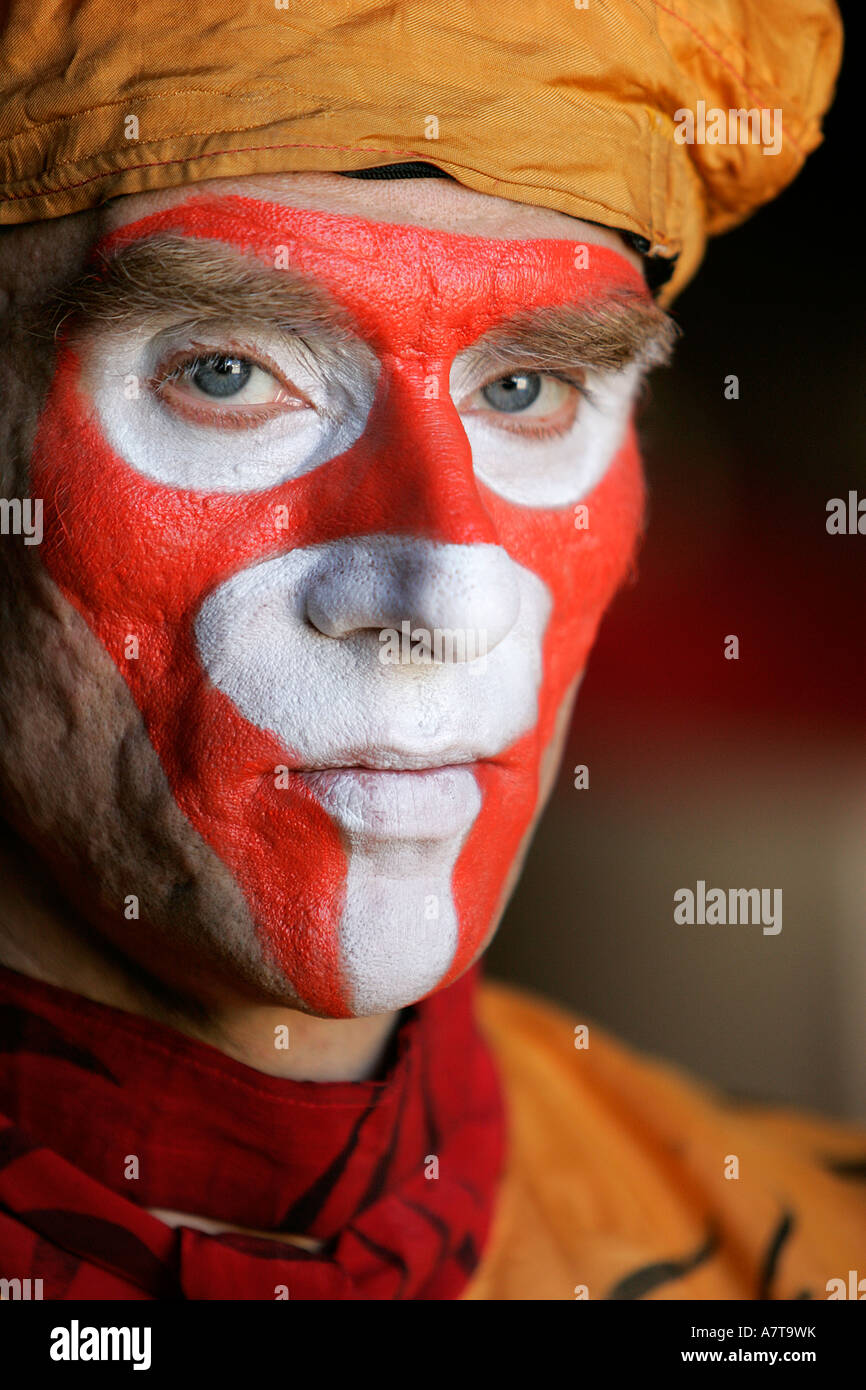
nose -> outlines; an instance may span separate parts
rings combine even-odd
[[[507,636],[519,618],[520,594],[516,565],[497,541],[496,530],[479,494],[469,441],[448,390],[448,361],[431,362],[387,361],[384,384],[363,440],[354,455],[353,487],[345,500],[346,534],[325,547],[309,578],[305,604],[308,621],[324,635],[341,639],[364,631],[400,630],[405,622],[413,633],[420,628],[432,642],[436,632],[456,632],[458,640],[444,647],[452,660],[463,660],[467,652],[489,652]]]
[[[341,639],[365,631],[399,630],[407,621],[413,633],[421,630],[434,642],[436,633],[451,633],[468,639],[445,643],[446,660],[467,660],[467,653],[489,652],[505,638],[517,622],[521,600],[516,567],[505,550],[494,544],[457,545],[409,537],[382,535],[341,540],[323,548],[321,557],[308,576],[305,605],[307,619],[322,635]]]

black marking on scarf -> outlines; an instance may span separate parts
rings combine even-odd
[[[362,1212],[374,1203],[382,1194],[386,1180],[397,1146],[400,1135],[401,1124],[411,1077],[403,1087],[400,1093],[388,1144],[376,1167],[358,1208],[358,1213]]]
[[[348,1229],[356,1239],[378,1258],[384,1262],[399,1270],[401,1274],[400,1286],[394,1296],[395,1300],[401,1298],[409,1276],[409,1270],[403,1258],[395,1252],[379,1244],[353,1226],[349,1226]]]
[[[356,1121],[345,1145],[328,1167],[294,1203],[276,1229],[294,1234],[305,1234],[324,1207],[335,1188],[357,1146],[358,1138],[364,1123],[378,1106],[378,1101],[374,1098]]]
[[[794,1228],[795,1218],[791,1211],[785,1210],[779,1223],[773,1233],[762,1265],[756,1299],[761,1300],[771,1299],[771,1289],[776,1273],[780,1255]]]
[[[472,1238],[468,1233],[455,1253],[455,1258],[465,1274],[470,1275],[475,1271],[479,1262],[479,1253]]]
[[[711,1230],[697,1250],[686,1256],[657,1262],[638,1268],[620,1280],[606,1296],[607,1300],[626,1300],[639,1299],[667,1283],[681,1278],[710,1259],[716,1252],[719,1242],[716,1232]]]
[[[840,1158],[824,1157],[823,1164],[828,1171],[841,1178],[854,1181],[866,1181],[866,1155],[862,1156]]]
[[[144,1242],[131,1231],[109,1220],[89,1214],[59,1209],[20,1211],[20,1220],[52,1243],[77,1255],[85,1262],[102,1266],[157,1297],[168,1297],[167,1286],[175,1282],[172,1273]]]
[[[20,1157],[31,1152],[37,1147],[18,1127],[11,1125],[0,1131],[0,1171]]]
[[[0,1005],[0,1052],[41,1055],[59,1059],[105,1079],[115,1085],[121,1085],[118,1080],[93,1053],[73,1043],[52,1023],[40,1015],[28,1013],[14,1005]]]
[[[398,1194],[398,1198],[404,1206],[413,1211],[428,1222],[436,1231],[442,1242],[443,1251],[447,1246],[451,1237],[451,1231],[447,1224],[439,1215],[415,1201]]]

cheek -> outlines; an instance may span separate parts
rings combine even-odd
[[[255,920],[269,970],[274,960],[298,1000],[326,1017],[348,1014],[333,930],[343,896],[345,858],[334,825],[310,797],[287,793],[275,782],[275,769],[285,764],[285,751],[273,736],[244,720],[235,706],[202,676],[191,625],[203,594],[258,557],[286,546],[271,496],[231,497],[187,493],[158,486],[133,471],[107,446],[77,385],[78,365],[73,353],[63,353],[37,432],[31,464],[33,491],[44,499],[45,535],[40,557],[53,580],[103,644],[131,692],[181,813],[233,876]],[[222,926],[205,918],[199,927],[206,937]]]
[[[539,753],[549,744],[557,712],[575,678],[583,671],[602,615],[632,563],[639,537],[645,499],[643,472],[633,429],[629,429],[623,444],[603,479],[583,501],[569,508],[547,512],[517,510],[491,494],[485,499],[502,544],[518,562],[537,573],[551,594],[553,607],[543,640],[543,671],[537,742]]]
[[[554,604],[541,641],[543,657],[541,686],[538,695],[538,718],[534,728],[514,745],[504,768],[480,773],[484,807],[465,844],[454,874],[454,896],[463,929],[460,948],[444,985],[457,978],[488,945],[515,882],[531,831],[555,768],[556,740],[562,736],[570,698],[586,663],[603,612],[629,568],[640,531],[645,495],[642,469],[634,435],[631,430],[605,477],[578,508],[546,513],[517,509],[488,493],[484,502],[496,526],[498,537],[514,559],[534,571],[545,584]]]

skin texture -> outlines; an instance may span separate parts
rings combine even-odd
[[[264,1070],[317,1080],[371,1076],[383,1059],[396,1008],[453,979],[479,955],[499,920],[555,772],[572,700],[601,612],[628,565],[639,526],[643,490],[633,440],[624,436],[585,493],[568,477],[537,506],[520,491],[554,475],[549,452],[526,478],[519,441],[496,439],[479,485],[486,413],[464,354],[507,312],[566,299],[581,288],[567,280],[574,241],[600,248],[598,282],[636,285],[636,259],[612,232],[431,180],[384,184],[302,175],[228,181],[119,200],[100,212],[14,230],[0,239],[0,281],[8,298],[4,377],[15,384],[3,426],[4,494],[46,498],[46,543],[36,548],[4,537],[0,663],[3,786],[9,813],[0,962],[185,1030]],[[200,480],[155,476],[173,450],[149,447],[150,429],[133,429],[105,384],[140,330],[126,323],[79,334],[67,317],[59,353],[39,326],[45,301],[75,285],[94,245],[170,233],[219,242],[264,263],[280,244],[348,311],[348,377],[390,372],[384,408],[379,377],[354,395],[359,427],[300,473],[296,445],[290,477],[243,479],[206,492]],[[450,745],[442,761],[482,757],[474,771],[447,772],[422,808],[419,848],[350,833],[359,787],[305,782],[319,770],[360,760],[356,735],[327,722],[354,678],[358,706],[399,715],[409,692],[428,691],[457,727],[480,707],[475,743]],[[380,669],[376,631],[406,618],[429,627],[468,627],[493,635],[486,671],[474,682],[455,666]],[[429,947],[409,936],[409,965],[391,937],[379,942],[386,966],[370,965],[365,923],[406,924],[404,886],[419,864],[418,893],[451,900]],[[388,763],[388,729],[371,720],[361,753],[383,759],[360,818],[385,814],[408,753]],[[313,639],[325,653],[320,692],[287,706],[272,703],[283,671],[300,667]],[[423,822],[453,802],[449,776],[469,799],[466,821],[439,837],[451,853],[430,858]],[[304,591],[303,621],[241,644],[264,610]],[[171,660],[125,661],[128,632],[147,633]],[[282,500],[292,505],[289,537],[263,533],[262,517]],[[424,265],[434,282],[432,301],[425,298],[395,267]],[[255,797],[276,766],[290,768],[288,795]],[[368,498],[334,470],[366,459]],[[592,529],[575,535],[572,501],[589,501]],[[360,862],[354,927],[345,907],[353,860]],[[274,1026],[290,1023],[291,1051],[273,1051]],[[494,282],[467,304],[485,265],[497,266]],[[183,507],[205,493],[214,526]],[[528,240],[541,244],[536,277],[525,275]],[[232,456],[221,433],[204,465]],[[442,392],[433,402],[423,392],[432,369]],[[514,639],[518,612],[530,615],[522,645]],[[354,938],[359,966],[345,966],[346,939]],[[123,914],[129,893],[140,899],[139,919]],[[516,463],[497,474],[507,443]],[[207,210],[215,195],[243,201]],[[345,662],[353,643],[368,664]],[[368,267],[352,277],[359,245]],[[186,465],[196,449],[175,450]]]

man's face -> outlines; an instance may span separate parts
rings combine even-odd
[[[30,455],[29,495],[45,503],[41,559],[69,633],[53,640],[48,666],[74,661],[98,691],[104,716],[69,734],[77,753],[118,768],[123,740],[136,737],[135,773],[102,779],[92,824],[142,827],[157,798],[164,823],[158,866],[139,862],[91,830],[84,806],[40,814],[38,778],[21,795],[26,833],[88,866],[72,891],[88,915],[123,952],[152,970],[164,952],[291,1005],[331,1018],[385,1012],[419,999],[461,975],[491,938],[549,783],[568,712],[602,612],[630,561],[641,517],[643,481],[629,418],[642,364],[662,326],[631,256],[615,236],[567,219],[424,180],[384,186],[320,175],[221,182],[120,200],[105,214],[74,312],[65,321]],[[26,693],[38,705],[62,703],[64,686],[49,674]]]

